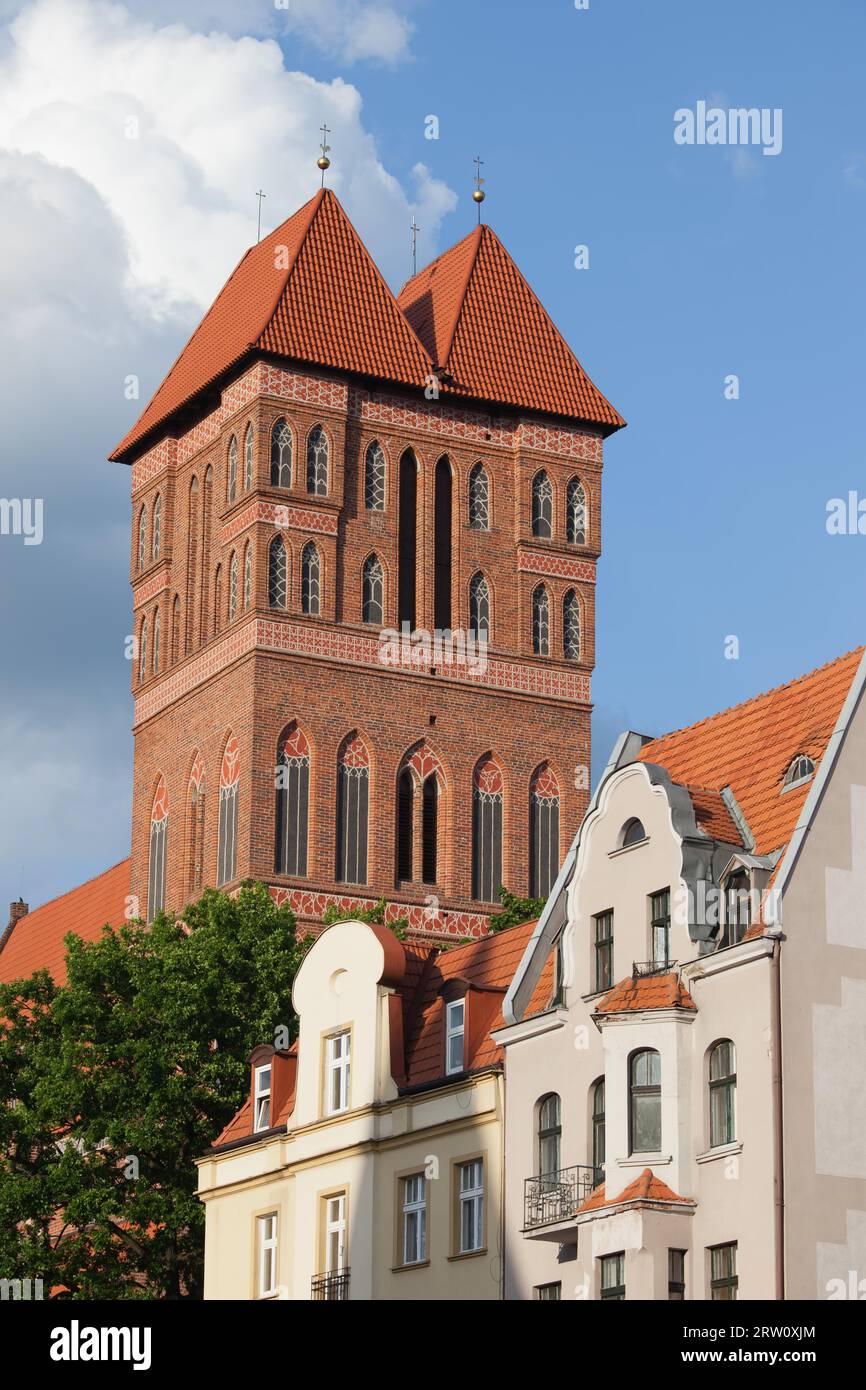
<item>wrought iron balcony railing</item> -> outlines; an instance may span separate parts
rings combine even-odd
[[[579,1165],[525,1179],[525,1190],[524,1229],[532,1229],[565,1220],[571,1217],[578,1206],[587,1198],[603,1179],[602,1170],[587,1165]]]
[[[653,960],[644,962],[633,962],[632,975],[633,979],[669,973],[676,969],[678,963],[676,960],[660,961]]]
[[[349,1293],[350,1269],[345,1268],[334,1272],[317,1274],[312,1277],[311,1292],[311,1301],[348,1301]]]

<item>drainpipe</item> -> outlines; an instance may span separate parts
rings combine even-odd
[[[772,1096],[773,1130],[773,1149],[774,1228],[775,1234],[775,1296],[777,1300],[785,1300],[785,1283],[784,1164],[781,1037],[782,1025],[780,975],[781,941],[778,936],[774,941],[771,964]]]
[[[506,1228],[506,1183],[505,1160],[506,1145],[505,1130],[506,1118],[505,1114],[506,1100],[506,1091],[503,1058],[503,1070],[497,1075],[497,1084],[499,1093],[500,1125],[500,1172],[499,1176],[500,1188],[500,1301],[504,1301],[505,1293]]]

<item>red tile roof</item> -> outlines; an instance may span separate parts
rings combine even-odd
[[[607,1198],[605,1194],[605,1184],[601,1184],[577,1209],[577,1213],[584,1213],[607,1207],[633,1202],[647,1202],[693,1204],[693,1199],[680,1196],[653,1174],[651,1169],[647,1168],[616,1197]]]
[[[603,426],[605,434],[624,426],[624,420],[592,383],[494,232],[484,224],[413,277],[401,290],[398,301],[438,369],[454,378],[442,384],[444,392],[565,416]]]
[[[501,1065],[503,1052],[489,1034],[502,1025],[501,1004],[536,922],[531,921],[449,950],[414,942],[397,943],[405,954],[405,972],[396,990],[403,1009],[405,1075],[400,1084],[407,1087],[431,1086],[445,1080],[444,991],[456,986],[456,998],[461,988],[466,987],[467,1006],[465,1045],[465,1071],[470,1072]],[[252,1104],[249,1096],[215,1142],[215,1148],[239,1139],[252,1138]],[[275,1125],[284,1125],[294,1106],[294,1092],[277,1115]]]
[[[277,353],[298,361],[421,387],[431,368],[426,355],[333,191],[325,188],[243,257],[134,427],[112,453],[111,459],[121,459],[183,406],[254,350]]]
[[[639,751],[639,760],[664,766],[674,781],[688,787],[717,790],[729,785],[755,838],[755,854],[766,854],[784,848],[794,831],[812,782],[786,792],[781,791],[785,772],[798,753],[808,754],[818,766],[834,731],[863,654],[861,647],[806,675],[691,726],[650,741]]]
[[[688,990],[674,971],[663,974],[634,978],[630,976],[622,980],[609,991],[595,1008],[595,1013],[604,1015],[623,1012],[675,1008],[696,1012],[697,1007]]]
[[[64,936],[71,932],[88,942],[99,940],[103,925],[120,926],[125,919],[126,900],[130,890],[130,860],[126,859],[80,886],[36,909],[19,919],[0,951],[0,981],[5,983],[27,977],[39,968],[47,968],[58,983],[65,981]]]
[[[742,832],[733,819],[727,804],[719,791],[714,791],[701,788],[688,787],[694,810],[697,826],[710,837],[728,844],[743,846]]]

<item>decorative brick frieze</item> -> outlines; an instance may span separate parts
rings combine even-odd
[[[384,916],[387,923],[404,917],[408,919],[408,929],[414,935],[445,939],[488,936],[490,932],[489,915],[405,902],[390,897],[385,906]],[[287,903],[298,918],[305,922],[320,922],[329,909],[336,908],[338,912],[366,911],[375,906],[377,898],[361,896],[358,892],[341,895],[298,888],[270,885],[270,894],[278,906]]]
[[[315,510],[284,504],[256,501],[228,520],[221,528],[220,539],[223,544],[228,544],[251,525],[261,521],[284,529],[292,529],[326,535],[336,535],[338,531],[338,520],[335,513]]]
[[[155,572],[139,583],[133,580],[133,602],[134,608],[138,608],[151,600],[158,594],[169,588],[170,580],[170,566],[167,561]]]
[[[541,425],[534,422],[520,421],[517,443],[519,448],[562,455],[575,459],[601,464],[603,443],[600,434],[587,432],[575,427]]]
[[[177,439],[167,438],[162,440],[140,457],[132,466],[132,493],[134,497],[164,471],[174,466],[177,455]]]
[[[594,584],[596,580],[596,566],[595,561],[535,550],[519,549],[518,554],[518,571]]]

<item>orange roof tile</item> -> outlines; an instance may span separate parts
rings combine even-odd
[[[565,416],[600,425],[606,434],[624,426],[624,420],[592,383],[494,232],[484,224],[413,277],[402,289],[397,300],[439,370],[454,379],[442,382],[444,392]]]
[[[647,1168],[616,1197],[607,1198],[605,1194],[606,1185],[602,1184],[576,1209],[579,1214],[607,1207],[633,1202],[647,1202],[692,1204],[693,1199],[678,1195],[666,1184],[654,1175],[651,1169]]]
[[[675,1008],[696,1012],[697,1007],[688,990],[674,971],[665,974],[625,978],[613,987],[595,1008],[595,1014],[608,1014],[658,1009]]]
[[[29,976],[37,969],[48,968],[57,983],[62,984],[65,979],[64,937],[71,932],[90,942],[98,940],[104,925],[119,926],[125,919],[126,900],[130,890],[130,860],[126,859],[96,877],[25,915],[15,925],[0,951],[0,981],[6,983]]]
[[[664,766],[674,781],[689,787],[718,790],[730,786],[755,839],[754,853],[765,855],[785,847],[796,826],[812,781],[782,794],[784,772],[798,753],[811,755],[817,768],[835,728],[864,651],[861,647],[800,678],[697,723],[646,743],[638,755],[639,760]]]
[[[333,191],[325,188],[267,237],[246,252],[139,419],[110,457],[120,460],[189,401],[254,350],[273,352],[303,362],[421,387],[431,368],[426,355]]]
[[[693,805],[697,826],[710,837],[728,844],[743,846],[742,833],[734,820],[721,792],[699,788],[687,787]]]

